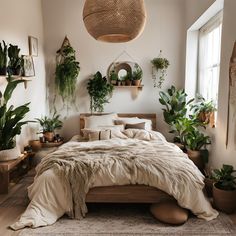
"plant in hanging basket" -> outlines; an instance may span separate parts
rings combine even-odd
[[[58,50],[57,55],[59,59],[56,67],[55,78],[55,82],[60,95],[64,101],[72,99],[74,96],[75,91],[76,87],[77,78],[79,74],[80,70],[79,62],[76,61],[75,52],[75,50],[70,46],[69,41],[65,46],[63,42],[63,44],[60,50]],[[63,41],[65,42],[66,39],[69,40],[67,38]]]
[[[167,59],[160,56],[158,57],[153,59],[151,62],[153,66],[153,72],[152,74],[154,82],[154,87],[161,88],[167,74],[167,68],[168,68],[170,64],[168,60]]]
[[[95,74],[94,74],[92,78],[90,79],[89,80],[87,87],[88,92],[90,96],[90,107],[91,113],[94,112],[103,112],[104,110],[104,105],[107,103],[109,103],[109,98],[110,98],[113,91],[114,87],[112,84],[108,83],[106,77],[103,77],[101,73],[99,71]]]

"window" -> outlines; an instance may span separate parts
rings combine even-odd
[[[222,22],[223,14],[224,13],[220,12],[201,28],[199,32],[199,50],[198,73],[198,85],[197,92],[203,96],[207,101],[213,100],[217,108],[218,94],[219,75],[220,69],[220,62],[221,42]]]

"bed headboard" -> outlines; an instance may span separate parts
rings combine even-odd
[[[149,114],[141,113],[118,113],[118,116],[121,117],[137,117],[141,119],[147,119],[152,121],[152,126],[153,130],[156,130],[156,114],[154,113]],[[84,122],[84,117],[87,117],[92,115],[89,113],[81,113],[80,116],[80,132],[84,127],[85,123]],[[104,115],[108,113],[103,113],[101,114],[92,114],[95,115]]]

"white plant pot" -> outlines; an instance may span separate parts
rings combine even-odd
[[[8,161],[17,159],[20,155],[21,153],[19,148],[17,147],[16,147],[12,149],[2,150],[0,152],[0,162],[3,161]]]

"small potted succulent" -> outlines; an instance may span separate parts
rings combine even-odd
[[[212,174],[213,177],[215,182],[213,186],[213,201],[216,208],[224,212],[228,213],[232,213],[235,211],[236,207],[236,200],[235,202],[236,196],[236,178],[234,174],[235,172],[233,166],[229,165],[223,165],[221,169],[215,169]]]
[[[1,43],[0,44],[0,75],[6,75],[7,73],[7,46],[4,40],[3,43],[3,47]]]
[[[56,129],[60,129],[62,126],[62,121],[59,119],[60,115],[57,115],[55,112],[52,117],[53,118],[50,118],[46,116],[40,119],[36,118],[36,119],[42,128],[43,137],[44,136],[46,141],[51,142],[55,139],[54,138],[55,133],[54,133]]]
[[[142,79],[143,75],[143,71],[142,70],[139,66],[139,65],[135,63],[134,70],[132,76],[133,81],[133,85],[138,86],[140,86]]]
[[[15,75],[20,76],[22,74],[23,68],[23,58],[19,55],[20,51],[20,48],[17,46],[15,46],[11,44],[10,45],[8,48],[8,53],[9,61],[8,65],[7,70],[9,76]]]
[[[154,58],[151,62],[153,66],[153,72],[152,74],[154,82],[154,87],[161,88],[167,74],[167,70],[170,64],[168,59],[162,57],[160,51],[160,56],[156,58]]]

